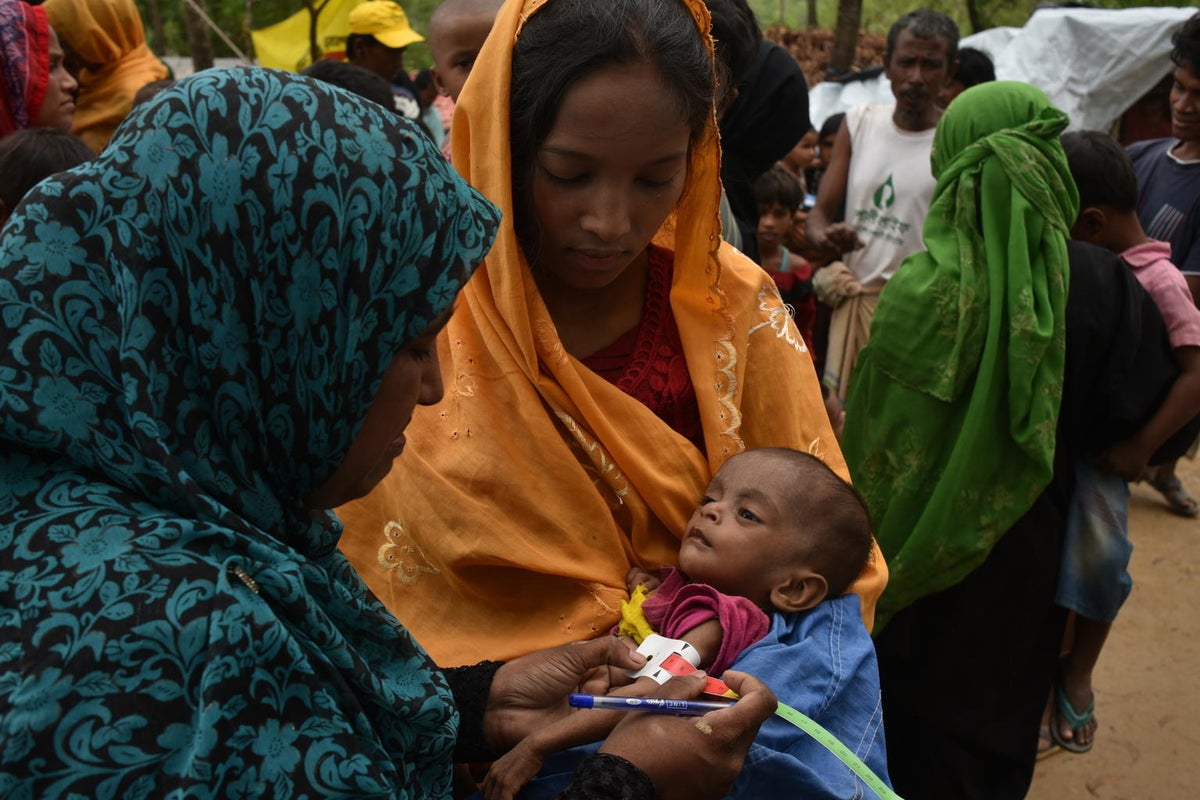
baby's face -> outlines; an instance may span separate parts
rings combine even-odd
[[[434,75],[439,88],[456,102],[473,67],[476,59],[494,23],[495,12],[464,13],[454,16],[438,25],[436,30],[430,33],[429,44],[434,63]]]
[[[750,450],[733,457],[714,476],[686,528],[679,554],[679,568],[693,581],[709,584],[727,594],[746,597],[763,608],[770,608],[770,592],[807,552],[805,537],[795,511],[800,504],[803,487],[798,484],[796,470],[776,455]]]

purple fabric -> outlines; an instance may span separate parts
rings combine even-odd
[[[662,584],[644,601],[643,610],[647,619],[657,632],[669,638],[679,638],[700,624],[714,618],[718,619],[722,629],[722,639],[719,653],[706,670],[715,677],[723,674],[746,648],[763,638],[771,627],[767,614],[746,598],[726,595],[705,584],[688,583],[682,573],[671,567],[663,567],[661,571]]]

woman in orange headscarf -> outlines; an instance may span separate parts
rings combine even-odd
[[[453,126],[453,162],[474,186],[506,212],[497,243],[471,283],[439,344],[448,397],[441,407],[413,416],[408,457],[371,495],[338,511],[348,527],[341,546],[378,595],[443,665],[514,655],[607,632],[617,618],[629,568],[673,564],[686,522],[713,472],[732,455],[754,446],[787,446],[815,453],[844,476],[846,469],[826,416],[810,356],[769,276],[719,238],[718,139],[713,112],[714,69],[707,11],[702,0],[551,0],[511,0],[501,11],[461,96]],[[855,586],[868,624],[887,575],[881,557],[876,557]]]
[[[146,43],[142,20],[133,0],[46,0],[44,7],[50,21],[78,69],[79,93],[72,132],[79,136],[97,153],[103,149],[120,123],[130,112],[137,91],[146,84],[167,78],[170,70],[151,52]]]

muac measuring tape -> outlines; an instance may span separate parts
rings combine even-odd
[[[800,711],[780,702],[774,714],[798,727],[827,749],[850,769],[882,800],[903,800],[882,781],[861,759],[825,728]],[[648,676],[661,685],[674,676],[690,674],[695,671],[699,663],[699,653],[685,641],[666,638],[657,634],[650,634],[637,649],[647,657],[647,664],[639,670],[628,673],[634,678]],[[709,677],[705,689],[705,694],[735,699],[739,696],[722,681]]]

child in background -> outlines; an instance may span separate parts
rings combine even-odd
[[[504,0],[444,0],[431,14],[428,42],[434,64],[431,70],[439,90],[457,102],[463,86],[494,23],[497,12]]]
[[[1086,752],[1093,746],[1096,727],[1091,676],[1111,626],[1132,585],[1127,569],[1132,548],[1127,535],[1128,489],[1126,482],[1143,476],[1154,453],[1175,433],[1200,413],[1200,311],[1195,306],[1184,276],[1170,260],[1170,245],[1147,238],[1136,213],[1138,194],[1135,174],[1126,152],[1106,134],[1098,132],[1066,133],[1061,140],[1080,194],[1080,212],[1070,235],[1120,254],[1153,299],[1164,318],[1180,373],[1154,417],[1137,434],[1101,455],[1094,464],[1087,460],[1077,463],[1077,482],[1070,511],[1057,602],[1075,613],[1074,638],[1051,699],[1050,736],[1059,746],[1073,752]]]
[[[91,160],[95,156],[81,138],[57,128],[31,128],[16,132],[0,140],[0,227],[6,221],[25,194],[43,179]]]
[[[838,113],[832,115],[823,122],[817,136],[817,146],[814,159],[806,176],[806,185],[809,193],[816,195],[818,191],[820,179],[829,162],[832,154],[837,133],[845,117],[845,113]]]
[[[433,63],[431,71],[437,89],[456,103],[478,55],[494,23],[497,12],[504,0],[444,0],[431,14],[428,42]],[[441,151],[449,158],[451,143],[450,129],[448,126]]]
[[[944,85],[939,102],[945,108],[955,97],[966,89],[979,84],[996,80],[993,62],[986,52],[973,48],[959,48],[957,52],[957,68],[952,78]]]
[[[803,207],[804,194],[802,185],[793,174],[783,167],[777,165],[756,179],[754,187],[759,213],[757,240],[760,264],[774,279],[785,302],[793,306],[795,322],[806,342],[811,342],[816,309],[811,282],[813,270],[809,262],[787,248],[786,243],[796,224],[796,214],[805,215]]]
[[[413,84],[421,111],[420,116],[420,121],[438,148],[442,149],[446,136],[446,131],[443,125],[441,114],[434,104],[440,90],[437,86],[430,69],[422,69],[413,77]]]
[[[858,754],[882,780],[887,781],[877,670],[869,635],[858,622],[857,597],[843,594],[871,555],[871,527],[866,507],[854,489],[814,456],[784,448],[761,448],[734,456],[715,474],[686,528],[679,552],[679,570],[663,567],[661,580],[635,567],[627,578],[632,601],[624,608],[622,630],[645,630],[645,620],[662,635],[685,640],[700,652],[700,667],[717,676],[730,667],[753,671],[786,703],[817,720]],[[809,736],[776,718],[764,724],[730,796],[737,798],[767,797],[786,786],[789,795],[810,798],[841,798],[862,795],[850,772]],[[531,736],[491,766],[483,791],[488,800],[511,798],[537,773],[547,755],[568,747],[602,739],[623,713],[587,710],[579,712]],[[654,686],[653,678],[643,677],[613,694],[638,697]],[[537,797],[549,786],[531,788]],[[776,751],[769,757],[754,748]]]
[[[777,163],[797,178],[801,185],[807,191],[806,172],[815,161],[818,142],[818,135],[816,130],[810,127],[792,149]]]

